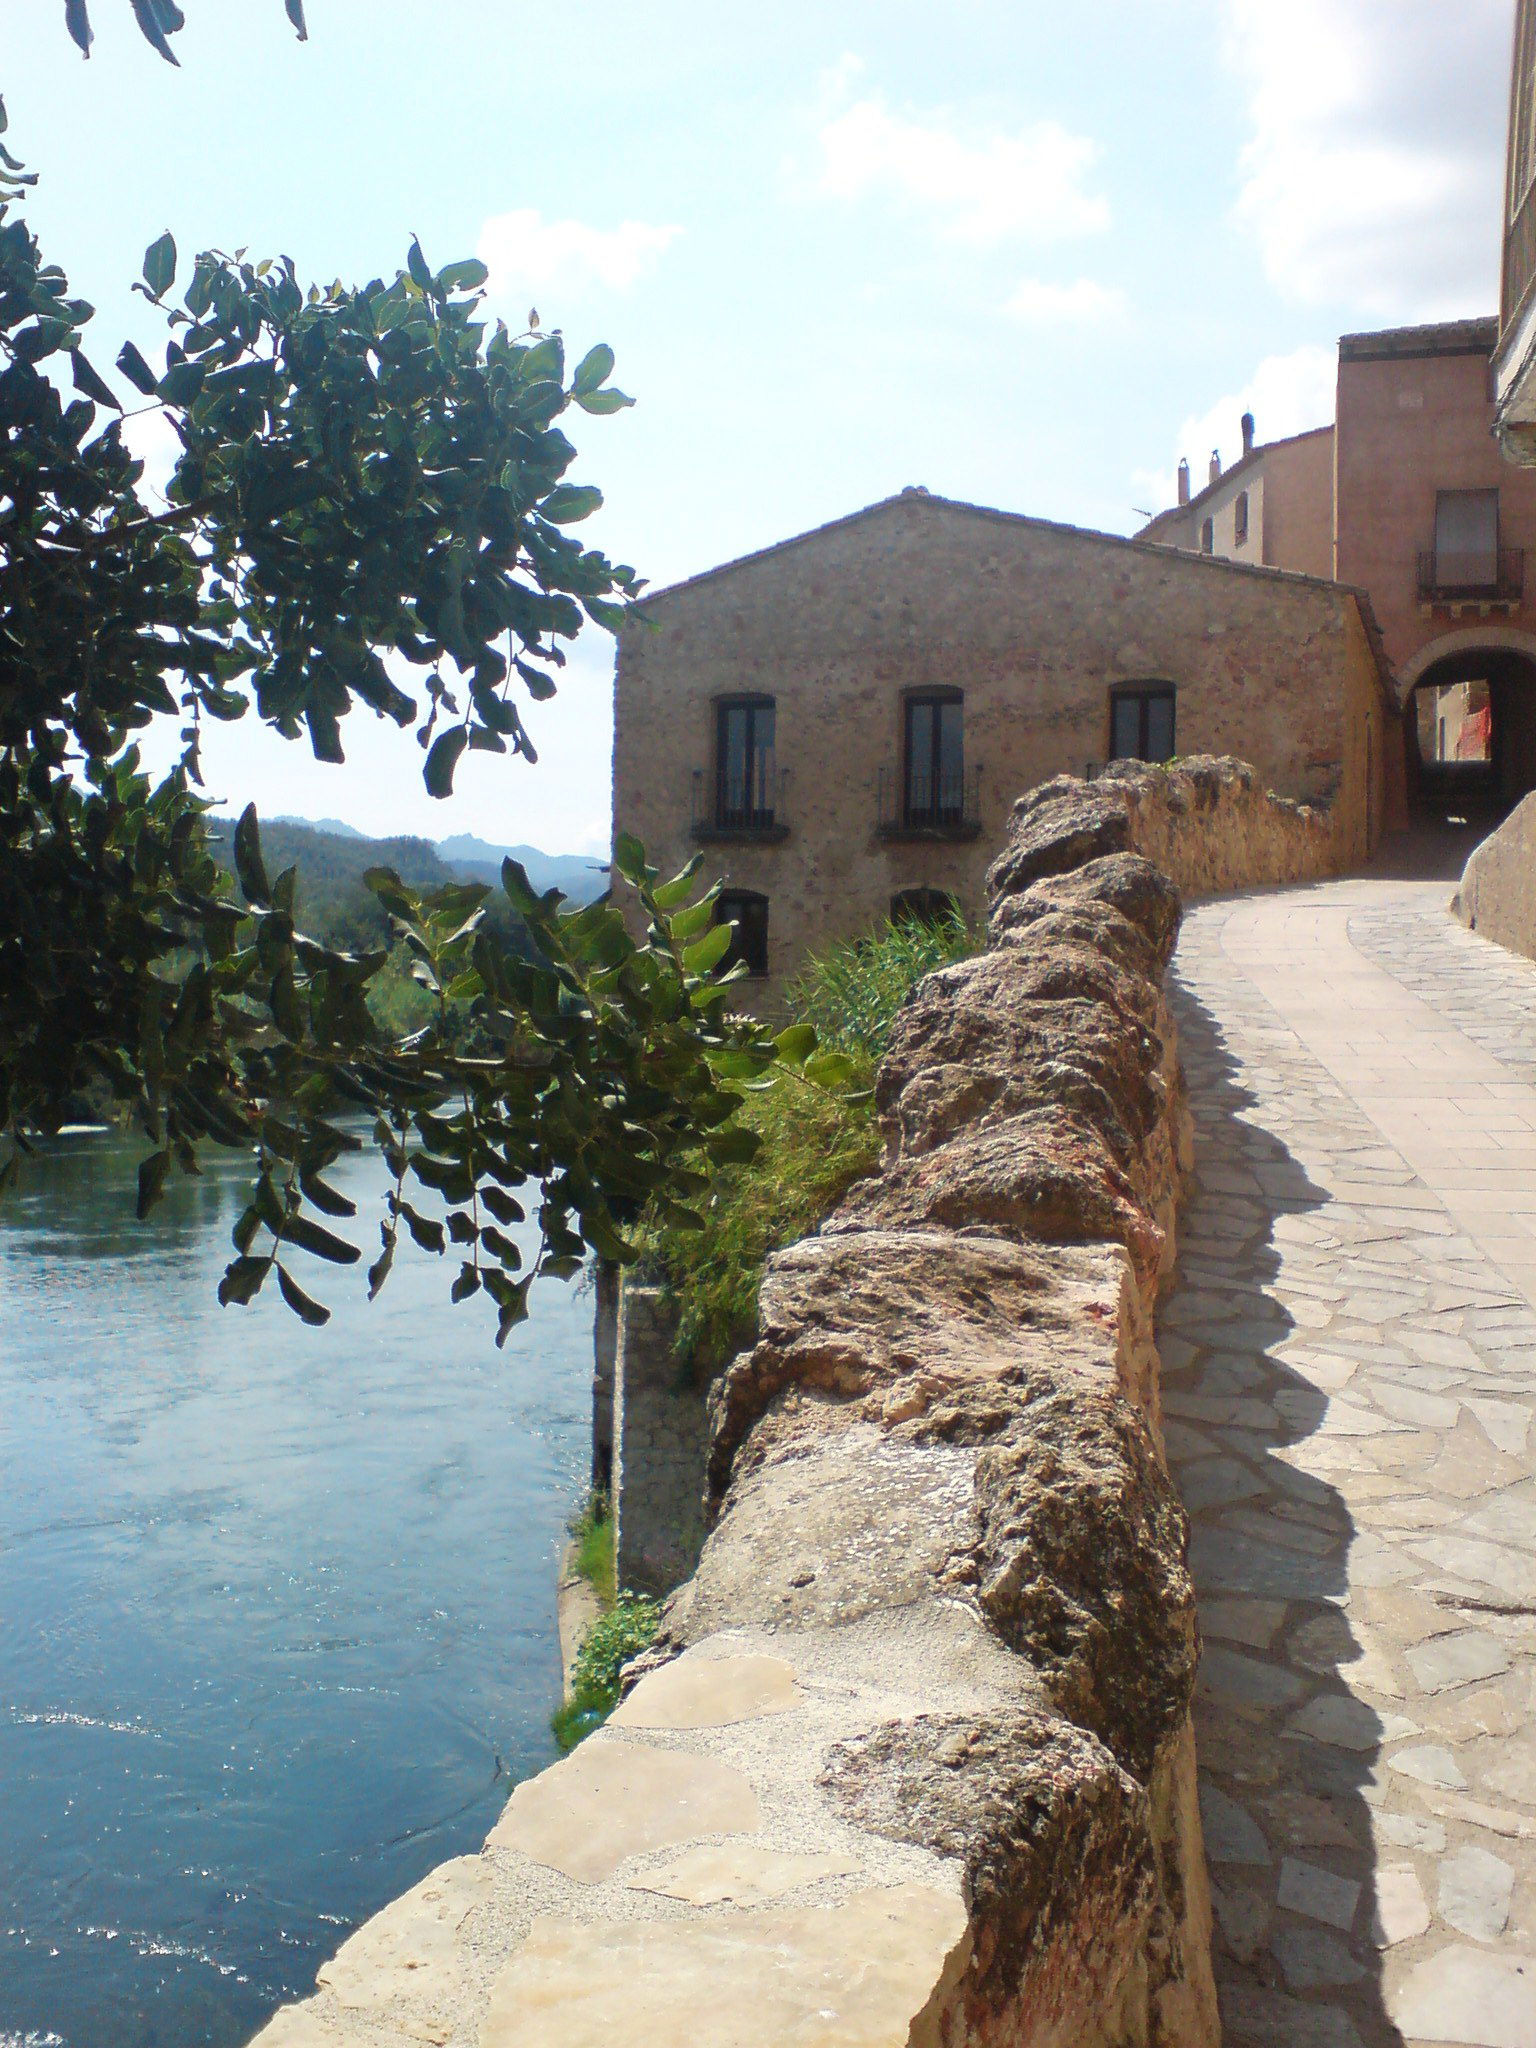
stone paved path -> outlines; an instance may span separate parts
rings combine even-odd
[[[1536,969],[1464,931],[1445,914],[1448,885],[1364,880],[1210,902],[1189,914],[1176,965],[1177,1005],[1197,1124],[1198,1191],[1186,1214],[1178,1287],[1161,1316],[1168,1450],[1194,1522],[1193,1555],[1206,1643],[1199,1717],[1202,1796],[1218,1923],[1218,1973],[1228,2042],[1326,2048],[1438,2042],[1474,2048],[1536,2048],[1536,1140]]]

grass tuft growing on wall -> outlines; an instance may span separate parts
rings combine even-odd
[[[978,952],[983,936],[957,912],[938,918],[886,922],[868,936],[841,943],[810,960],[785,993],[789,1015],[812,1026],[826,1049],[864,1055],[876,1064],[885,1051],[892,1023],[907,994],[930,972]]]
[[[595,1486],[588,1494],[580,1510],[568,1525],[573,1545],[571,1564],[576,1574],[587,1581],[602,1606],[611,1609],[616,1597],[615,1556],[615,1533],[608,1492]]]

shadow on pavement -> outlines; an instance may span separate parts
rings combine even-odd
[[[1191,1561],[1200,1602],[1204,1648],[1197,1715],[1202,1807],[1216,1916],[1215,1963],[1226,2041],[1275,2048],[1402,2048],[1382,1998],[1382,1955],[1372,1936],[1379,1900],[1370,1796],[1385,1728],[1377,1712],[1350,1691],[1347,1672],[1362,1654],[1349,1623],[1346,1560],[1363,1535],[1338,1489],[1285,1454],[1305,1445],[1327,1413],[1328,1393],[1275,1354],[1281,1346],[1305,1349],[1306,1333],[1270,1291],[1282,1268],[1281,1242],[1326,1234],[1316,1215],[1330,1200],[1277,1139],[1243,1117],[1256,1099],[1240,1085],[1219,1024],[1188,992],[1172,990],[1196,1123],[1196,1185],[1183,1216],[1178,1280],[1159,1317],[1169,1460],[1192,1520]]]

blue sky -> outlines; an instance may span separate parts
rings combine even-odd
[[[105,367],[123,336],[155,342],[154,315],[128,293],[146,243],[169,226],[185,253],[207,245],[293,255],[302,273],[350,278],[392,272],[416,232],[435,265],[477,251],[490,262],[496,307],[518,322],[531,304],[578,349],[607,339],[635,411],[580,424],[581,471],[609,500],[587,532],[660,585],[838,515],[908,485],[1124,533],[1171,497],[1173,463],[1237,446],[1237,413],[1252,403],[1263,440],[1330,418],[1333,346],[1340,331],[1493,310],[1511,0],[1078,0],[952,0],[942,11],[903,0],[524,7],[507,0],[309,0],[311,42],[298,45],[276,0],[189,0],[177,72],[139,41],[126,0],[92,0],[99,41],[89,65],[68,44],[56,0],[0,0],[11,144],[43,177],[30,213],[47,249],[100,311],[94,355]],[[450,806],[426,798],[411,742],[356,714],[345,769],[321,768],[246,721],[209,753],[210,781],[233,801],[439,837],[460,829],[560,850],[596,850],[607,838],[610,643],[594,629],[559,700],[531,711],[540,764],[473,759]]]

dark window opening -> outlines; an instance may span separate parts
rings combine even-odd
[[[716,924],[733,924],[735,928],[731,944],[721,962],[721,971],[727,971],[739,962],[744,963],[750,975],[760,977],[768,975],[768,932],[769,910],[768,898],[760,893],[742,890],[726,890],[716,899]]]
[[[771,697],[722,701],[716,708],[716,825],[723,829],[768,829],[775,823],[775,704]]]
[[[890,904],[890,919],[893,924],[945,925],[959,919],[962,915],[958,899],[948,891],[920,887],[903,890],[893,895]]]
[[[1249,532],[1249,494],[1244,490],[1237,495],[1234,507],[1234,543],[1239,546],[1246,544]]]
[[[963,700],[959,692],[908,697],[905,704],[904,782],[904,821],[909,828],[959,826],[964,820]]]
[[[1202,522],[1200,534],[1200,548],[1202,552],[1209,555],[1214,553],[1214,522],[1213,518],[1208,517]]]
[[[1175,689],[1172,685],[1157,684],[1116,690],[1111,694],[1111,758],[1161,762],[1173,758],[1175,751]]]

